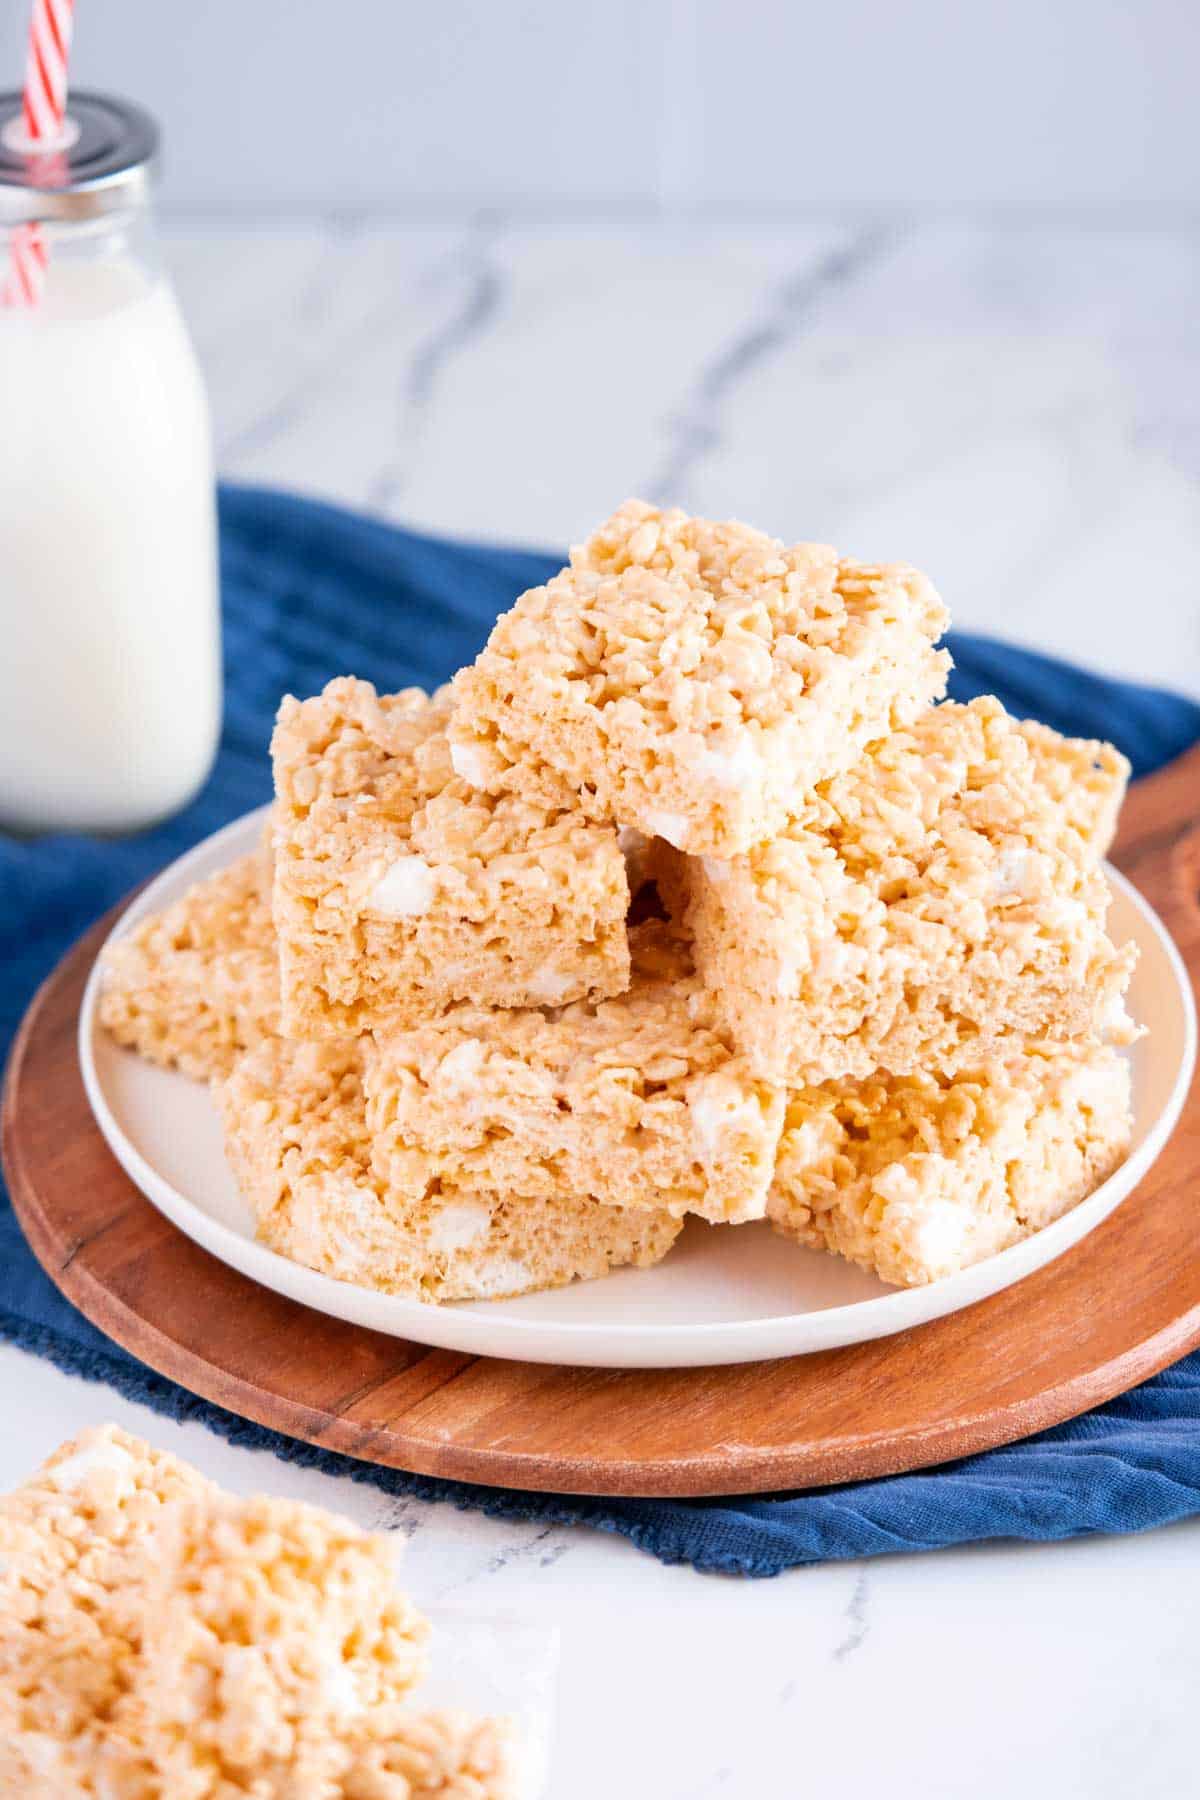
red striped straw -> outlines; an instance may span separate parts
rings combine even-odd
[[[29,46],[23,100],[23,131],[31,152],[41,149],[40,171],[48,177],[65,175],[64,168],[55,169],[52,158],[63,149],[68,77],[68,61],[73,26],[74,0],[33,0]],[[39,223],[27,223],[14,228],[10,241],[9,269],[0,296],[0,305],[29,308],[38,305],[44,288],[48,257],[45,235]]]

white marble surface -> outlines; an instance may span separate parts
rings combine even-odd
[[[1200,400],[1200,233],[827,221],[770,230],[604,224],[585,229],[510,227],[486,216],[463,224],[378,231],[352,220],[306,230],[173,234],[171,256],[211,381],[223,470],[237,478],[287,483],[436,530],[561,546],[630,491],[745,517],[790,537],[826,538],[866,556],[906,557],[931,571],[961,623],[1200,692]]]
[[[1200,693],[1200,389],[1200,237],[1194,232],[845,225],[729,232],[606,225],[565,232],[480,220],[381,230],[346,221],[297,230],[172,231],[169,249],[211,383],[223,470],[233,477],[292,485],[434,529],[561,545],[628,492],[639,491],[927,566],[963,623]],[[1175,1800],[1195,1786],[1191,1699],[1199,1675],[1200,1523],[1136,1538],[1033,1547],[1001,1546],[800,1571],[763,1583],[672,1570],[601,1533],[500,1523],[447,1507],[389,1501],[369,1487],[301,1472],[151,1414],[8,1349],[0,1365],[10,1410],[0,1445],[0,1484],[9,1485],[65,1435],[111,1417],[190,1456],[231,1487],[306,1495],[407,1535],[409,1581],[419,1601],[517,1609],[563,1630],[560,1700],[551,1800],[753,1800],[833,1792],[846,1797],[1096,1800]]]

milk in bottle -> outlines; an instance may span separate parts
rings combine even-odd
[[[147,170],[154,150],[154,127],[140,110],[81,94],[70,105],[79,133],[62,186],[30,187],[28,161],[0,147],[0,220],[37,216],[50,249],[44,290],[33,308],[0,308],[0,826],[26,831],[73,830],[116,832],[141,828],[181,806],[202,783],[211,765],[219,729],[220,684],[215,517],[210,425],[200,371],[171,287],[158,264],[147,207]],[[0,95],[0,141],[18,98]]]

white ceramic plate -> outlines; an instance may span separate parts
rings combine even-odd
[[[1142,949],[1129,1008],[1151,1031],[1132,1051],[1136,1119],[1132,1151],[1121,1169],[1085,1202],[1044,1231],[977,1266],[924,1288],[897,1291],[834,1257],[796,1248],[759,1223],[731,1231],[691,1220],[667,1260],[652,1270],[618,1272],[603,1280],[513,1300],[437,1307],[352,1286],[293,1263],[254,1241],[251,1219],[224,1161],[216,1117],[205,1086],[152,1066],[112,1044],[96,1024],[98,973],[90,978],[81,1007],[79,1050],[88,1097],[105,1140],[136,1185],[173,1223],[221,1260],[268,1287],[325,1313],[430,1345],[514,1359],[613,1367],[670,1367],[717,1365],[804,1353],[884,1336],[953,1312],[1016,1282],[1078,1243],[1130,1192],[1166,1143],[1186,1093],[1195,1057],[1196,1025],[1190,987],[1178,954],[1153,912],[1130,884],[1110,870],[1114,894],[1110,929],[1118,941],[1133,937]],[[263,816],[257,812],[227,827],[172,865],[139,896],[114,927],[114,937],[257,844]]]

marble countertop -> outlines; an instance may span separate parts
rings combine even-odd
[[[1200,232],[830,222],[772,230],[597,224],[588,228],[513,227],[485,217],[456,226],[380,229],[349,221],[303,229],[171,234],[169,253],[211,384],[221,468],[232,477],[291,485],[436,531],[563,546],[630,492],[720,516],[737,513],[786,537],[827,539],[861,556],[911,560],[931,573],[961,624],[1200,691]]]
[[[841,221],[749,229],[609,222],[564,230],[481,218],[405,227],[344,220],[251,230],[171,229],[166,246],[210,381],[221,471],[237,479],[293,486],[436,531],[562,546],[631,491],[926,567],[962,624],[1200,695],[1200,233]],[[0,1376],[19,1403],[0,1442],[0,1485],[11,1485],[67,1434],[110,1417],[193,1459],[229,1487],[314,1498],[407,1537],[407,1580],[419,1602],[514,1610],[562,1629],[559,1704],[550,1800],[751,1800],[807,1794],[972,1799],[1175,1800],[1195,1783],[1191,1701],[1200,1670],[1193,1620],[1200,1595],[1200,1522],[1130,1538],[1041,1546],[998,1545],[802,1570],[765,1583],[697,1576],[592,1531],[500,1522],[297,1469],[178,1425],[5,1348]]]

